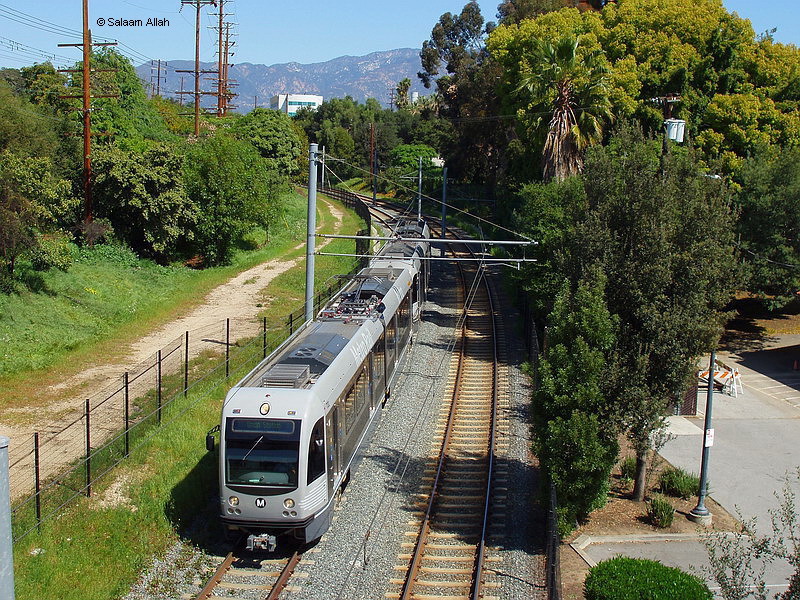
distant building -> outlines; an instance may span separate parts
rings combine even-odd
[[[270,108],[274,110],[278,110],[287,114],[290,116],[294,116],[300,108],[306,107],[315,110],[323,103],[323,96],[318,95],[296,94],[279,94],[271,98],[270,103]]]

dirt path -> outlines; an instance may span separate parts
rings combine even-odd
[[[32,456],[14,460],[29,453],[34,432],[40,432],[46,443],[47,437],[59,432],[57,442],[59,453],[48,453],[48,460],[42,467],[42,477],[56,473],[84,452],[84,434],[82,426],[69,426],[84,413],[83,398],[89,398],[118,382],[123,371],[132,371],[143,362],[151,359],[156,351],[179,338],[187,331],[191,332],[218,325],[228,318],[236,318],[238,324],[232,342],[239,338],[252,336],[260,328],[255,318],[261,310],[265,289],[276,277],[306,260],[303,255],[291,260],[276,260],[258,265],[241,273],[209,292],[203,302],[186,315],[169,322],[144,337],[131,341],[129,349],[123,356],[112,362],[102,362],[102,357],[98,357],[98,364],[73,375],[53,386],[34,392],[44,396],[56,392],[59,397],[70,396],[69,400],[55,401],[38,408],[34,418],[30,418],[30,408],[14,408],[4,410],[5,422],[0,422],[0,434],[11,438],[10,452],[12,497],[19,497],[33,489],[30,474],[32,470]],[[119,408],[109,402],[100,410],[92,408],[93,447],[119,430]],[[334,227],[336,233],[341,229],[344,213],[337,206],[324,199],[320,199],[336,220]],[[189,359],[203,351],[202,345],[190,346]],[[322,248],[332,240],[327,239],[317,247]],[[303,242],[293,249],[298,250],[305,246]]]

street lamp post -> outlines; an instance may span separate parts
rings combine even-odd
[[[707,478],[708,464],[710,449],[713,444],[714,432],[712,425],[713,392],[714,378],[714,372],[716,360],[715,350],[712,350],[711,354],[708,378],[708,387],[703,440],[701,463],[700,486],[697,506],[690,511],[688,518],[693,521],[704,526],[710,526],[712,521],[712,514],[705,505],[705,501],[707,494]]]

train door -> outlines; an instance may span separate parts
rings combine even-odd
[[[339,422],[338,407],[334,407],[326,420],[326,438],[328,446],[326,455],[327,457],[328,482],[328,497],[333,497],[335,481],[340,469],[340,459],[339,455],[340,451]]]

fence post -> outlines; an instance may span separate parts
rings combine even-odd
[[[91,485],[92,481],[91,476],[91,440],[90,431],[91,433],[90,424],[90,400],[86,398],[85,405],[86,429],[85,438],[86,436],[86,496],[91,498]]]
[[[265,359],[267,355],[267,318],[263,316],[263,324],[262,333],[263,337],[262,346],[262,359]]]
[[[290,313],[289,318],[289,330],[290,336],[293,332],[293,313]]]
[[[129,374],[126,370],[124,374],[124,408],[125,430],[125,457],[129,457]]]
[[[185,349],[184,372],[184,395],[186,398],[188,391],[188,381],[189,359],[189,331],[185,331]]]
[[[13,540],[10,503],[10,485],[8,451],[9,439],[0,435],[0,597],[9,600],[14,600]]]
[[[41,499],[40,495],[41,491],[40,478],[40,457],[39,432],[34,432],[34,468],[35,474],[35,509],[37,525],[37,530],[41,531]]]
[[[157,350],[157,422],[160,427],[162,421],[162,350]]]

